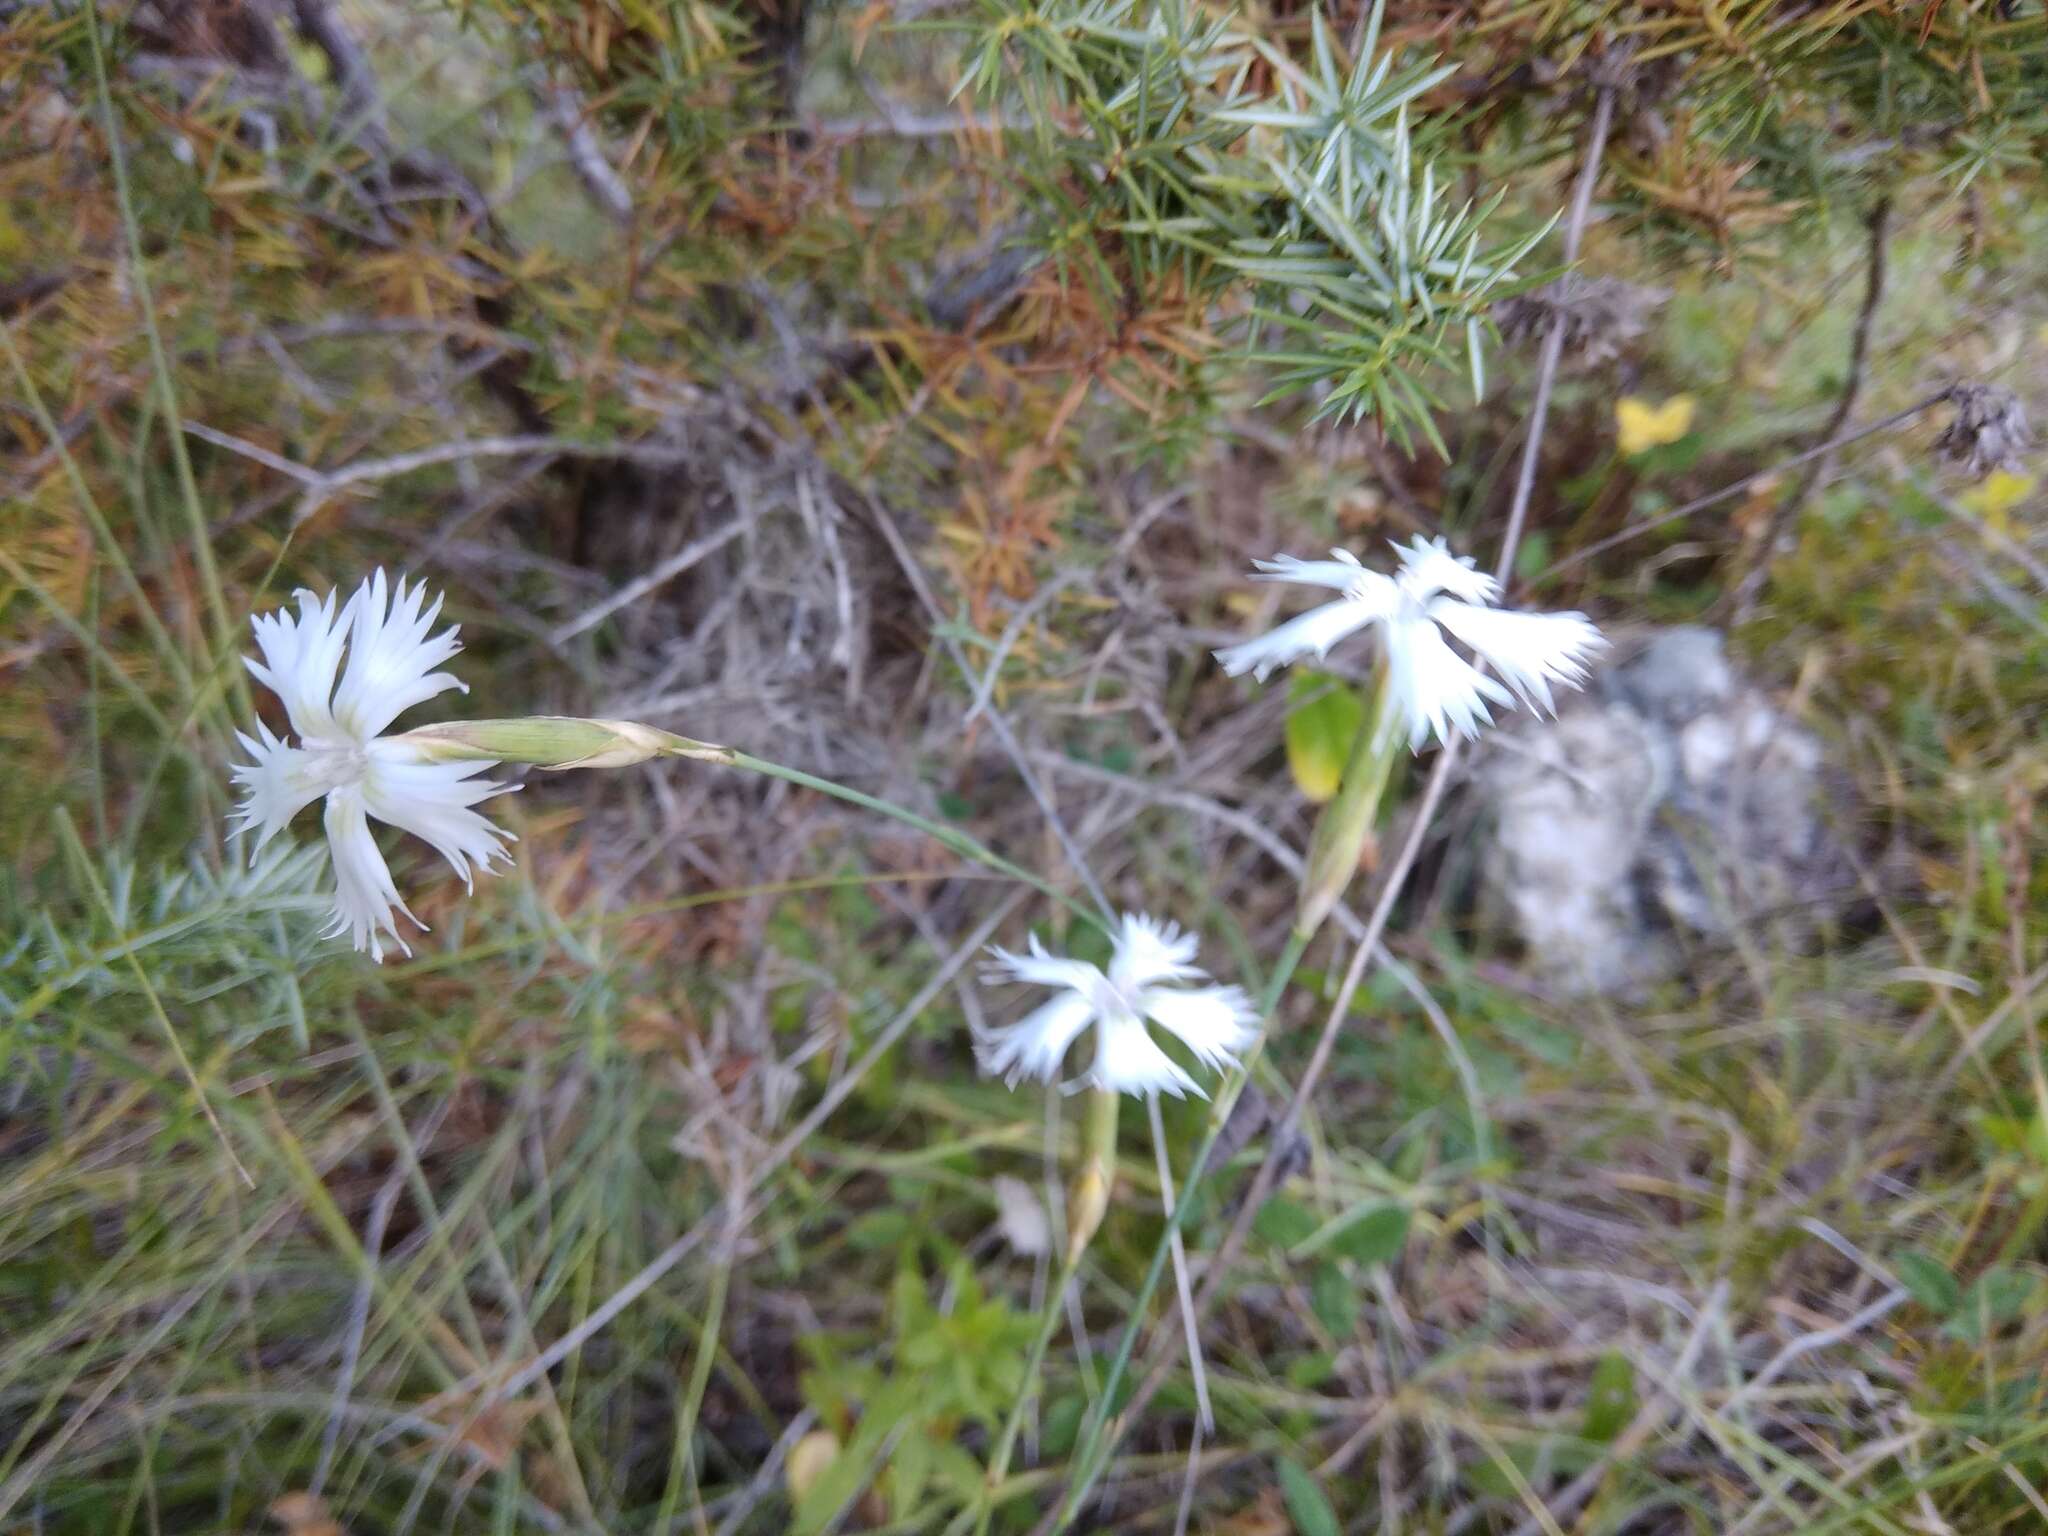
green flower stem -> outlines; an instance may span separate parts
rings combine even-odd
[[[972,1518],[976,1536],[986,1536],[1028,1407],[1035,1400],[1044,1357],[1063,1317],[1065,1296],[1078,1268],[1079,1249],[1074,1251],[1060,1264],[1055,1282],[1048,1288],[1038,1330],[1026,1358],[1023,1388],[1018,1393],[991,1455],[980,1500],[966,1509],[947,1527],[945,1536],[961,1536]]]
[[[710,1288],[700,1326],[697,1351],[683,1398],[677,1413],[669,1474],[658,1515],[652,1529],[660,1531],[674,1530],[676,1509],[686,1485],[693,1494],[698,1486],[693,1442],[699,1414],[718,1350],[733,1261],[732,1239],[737,1233],[737,1222],[732,1219],[743,1207],[743,1201],[727,1200],[727,1237],[712,1271]]]
[[[1155,1248],[1145,1276],[1135,1296],[1100,1395],[1085,1422],[1076,1459],[1081,1468],[1059,1517],[1060,1528],[1070,1523],[1096,1481],[1107,1456],[1106,1432],[1115,1396],[1132,1358],[1138,1333],[1167,1268],[1173,1236],[1180,1232],[1203,1186],[1216,1143],[1256,1065],[1270,1031],[1273,1014],[1300,961],[1311,936],[1296,928],[1291,934],[1260,998],[1261,1025],[1240,1067],[1219,1090],[1204,1139],[1195,1154],[1183,1188]]]
[[[1045,879],[1008,860],[958,828],[942,825],[910,810],[827,779],[734,750],[727,759],[730,766],[805,787],[889,817],[924,833],[954,852],[1032,887],[1098,929],[1107,932],[1103,917],[1085,903],[1051,885]]]
[[[1103,1441],[1111,1406],[1134,1349],[1136,1333],[1180,1237],[1181,1228],[1206,1175],[1212,1150],[1264,1047],[1273,1016],[1306,947],[1354,878],[1361,853],[1375,821],[1400,743],[1399,718],[1393,706],[1388,668],[1381,664],[1370,714],[1354,740],[1337,794],[1318,821],[1304,873],[1297,918],[1279,962],[1268,979],[1260,1003],[1261,1026],[1239,1072],[1221,1088],[1205,1138],[1194,1159],[1179,1201],[1174,1205],[1128,1319],[1103,1392],[1085,1424],[1077,1460],[1081,1469],[1060,1517],[1062,1526],[1071,1521],[1094,1483],[1116,1437]]]
[[[777,779],[850,803],[916,829],[957,854],[1025,884],[1100,929],[1105,920],[1085,905],[962,831],[846,785],[740,751],[687,738],[633,722],[566,717],[530,718],[451,722],[405,733],[405,738],[430,761],[518,762],[550,770],[621,766],[666,756],[701,761]],[[948,1536],[958,1536],[972,1519],[985,1534],[1027,1410],[1035,1395],[1044,1357],[1063,1314],[1065,1295],[1093,1227],[1069,1236],[1056,1284],[1050,1288],[1026,1367],[1025,1384],[1013,1405],[992,1456],[982,1499],[962,1512]],[[1219,1102],[1213,1125],[1157,1253],[1138,1310],[1149,1300],[1198,1184],[1202,1166],[1243,1081],[1241,1074],[1226,1098]],[[1292,935],[1280,967],[1268,985],[1264,1016],[1285,986],[1307,942],[1306,935]],[[1104,1127],[1113,1148],[1116,1103],[1107,1095],[1108,1114],[1091,1116],[1091,1125]],[[1136,1313],[1118,1359],[1118,1377],[1128,1365]]]
[[[963,857],[1026,884],[1100,930],[1106,920],[1089,907],[960,830],[846,785],[730,748],[695,740],[632,721],[575,717],[535,716],[518,718],[447,722],[406,731],[400,738],[430,761],[517,762],[553,771],[625,766],[661,757],[680,758],[733,768],[785,781],[851,803],[914,828]]]
[[[956,1525],[963,1531],[967,1518],[978,1511],[977,1536],[986,1535],[1025,1412],[1038,1394],[1044,1354],[1063,1316],[1068,1289],[1086,1250],[1108,1210],[1115,1177],[1116,1150],[1122,1095],[1096,1086],[1087,1095],[1079,1162],[1066,1199],[1067,1229],[1057,1278],[1043,1300],[1038,1333],[1027,1360],[1023,1381],[988,1466],[982,1500],[965,1510]]]
[[[1337,793],[1318,820],[1304,870],[1296,929],[1311,938],[1338,903],[1354,878],[1401,744],[1400,717],[1393,703],[1389,667],[1381,661],[1370,716],[1356,734]]]

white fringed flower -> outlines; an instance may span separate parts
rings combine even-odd
[[[1021,981],[1062,989],[1015,1025],[988,1031],[976,1044],[983,1071],[1004,1077],[1012,1087],[1027,1076],[1050,1082],[1058,1077],[1068,1048],[1091,1023],[1096,1027],[1093,1063],[1069,1088],[1094,1087],[1141,1096],[1203,1094],[1192,1078],[1153,1040],[1144,1022],[1149,1019],[1179,1039],[1206,1069],[1217,1070],[1236,1065],[1236,1054],[1255,1038],[1257,1017],[1249,997],[1237,986],[1180,987],[1166,984],[1206,977],[1194,964],[1197,938],[1141,914],[1121,918],[1108,973],[1090,963],[1050,956],[1033,934],[1025,957],[992,946],[996,962],[987,975],[991,981]]]
[[[1287,555],[1259,562],[1255,579],[1304,583],[1338,590],[1345,594],[1254,639],[1214,652],[1230,676],[1251,672],[1261,681],[1276,667],[1311,655],[1320,660],[1337,641],[1365,627],[1379,626],[1393,704],[1417,750],[1432,732],[1443,742],[1493,723],[1486,702],[1554,710],[1551,684],[1583,685],[1587,660],[1606,642],[1582,613],[1521,613],[1490,607],[1501,595],[1494,579],[1474,569],[1470,558],[1454,556],[1441,538],[1428,542],[1417,535],[1409,547],[1395,546],[1401,569],[1392,577],[1364,568],[1348,550],[1333,550],[1330,561],[1303,561]],[[1467,647],[1499,676],[1488,677],[1450,647],[1446,633]]]
[[[463,683],[435,668],[460,650],[455,625],[430,637],[441,600],[428,605],[422,585],[389,587],[381,569],[337,613],[334,593],[321,599],[301,588],[297,609],[253,618],[261,660],[246,658],[250,672],[282,700],[298,744],[290,746],[258,721],[256,737],[237,735],[255,761],[232,769],[244,797],[233,813],[234,835],[252,831],[259,850],[309,804],[325,797],[325,823],[337,888],[330,938],[347,932],[355,948],[382,962],[385,936],[409,955],[394,918],[400,912],[424,929],[403,902],[367,824],[370,816],[412,833],[432,845],[470,886],[475,867],[488,871],[512,837],[471,807],[513,787],[477,777],[496,765],[491,761],[433,762],[402,738],[381,735],[400,713]]]

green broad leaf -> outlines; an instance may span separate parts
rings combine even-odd
[[[2034,1276],[2007,1266],[1996,1266],[1983,1273],[1960,1297],[1959,1303],[1943,1331],[1967,1343],[1981,1343],[2000,1327],[2016,1319],[2033,1297],[2037,1284]]]
[[[1547,532],[1535,529],[1525,537],[1517,553],[1515,567],[1517,578],[1524,582],[1532,581],[1548,567],[1553,557],[1553,541]]]
[[[1340,1526],[1333,1506],[1311,1473],[1291,1459],[1282,1458],[1276,1462],[1279,1486],[1296,1536],[1339,1536]]]
[[[1405,1245],[1411,1222],[1411,1213],[1407,1207],[1396,1204],[1386,1204],[1365,1210],[1333,1234],[1323,1246],[1332,1253],[1364,1263],[1387,1263],[1398,1257]]]
[[[984,1473],[981,1464],[961,1446],[950,1442],[936,1443],[933,1455],[932,1481],[947,1490],[956,1502],[969,1503],[978,1496],[984,1484]]]
[[[1073,1450],[1087,1405],[1081,1394],[1071,1393],[1054,1398],[1045,1409],[1040,1431],[1041,1453],[1048,1459],[1064,1458]]]
[[[2020,1117],[1979,1113],[1977,1119],[1979,1127],[1989,1142],[1998,1150],[2010,1152],[2024,1152],[2028,1145],[2030,1123]]]
[[[1355,1290],[1339,1264],[1326,1262],[1317,1268],[1312,1279],[1310,1297],[1312,1311],[1325,1329],[1341,1340],[1350,1337],[1357,1317],[1358,1307]]]
[[[2048,1166],[2048,1106],[2044,1106],[2028,1119],[2023,1142],[2024,1149],[2037,1166]]]
[[[1943,1263],[1925,1251],[1915,1249],[1902,1252],[1894,1258],[1893,1265],[1901,1284],[1924,1309],[1938,1317],[1947,1317],[1955,1312],[1962,1299],[1961,1285]]]
[[[901,1351],[929,1332],[935,1319],[935,1311],[925,1294],[922,1278],[915,1270],[906,1265],[898,1270],[891,1287],[892,1300],[891,1311],[894,1333]]]
[[[1436,1153],[1428,1136],[1415,1136],[1406,1139],[1394,1156],[1389,1171],[1394,1177],[1411,1183],[1421,1181]]]
[[[1610,1442],[1634,1419],[1638,1406],[1633,1365],[1625,1355],[1617,1351],[1609,1351],[1599,1358],[1592,1373],[1581,1435],[1584,1440],[1602,1444]]]
[[[1551,1025],[1517,1008],[1510,1007],[1500,1011],[1497,1020],[1500,1031],[1547,1065],[1561,1069],[1570,1067],[1577,1061],[1583,1037],[1577,1032]]]
[[[1336,1375],[1336,1355],[1330,1352],[1314,1350],[1297,1355],[1287,1362],[1283,1375],[1289,1386],[1304,1391],[1318,1391]]]
[[[1335,795],[1355,739],[1365,720],[1365,703],[1355,691],[1325,673],[1296,673],[1289,688],[1294,704],[1285,721],[1285,742],[1290,773],[1305,798],[1316,805],[1327,802]]]
[[[849,1247],[860,1252],[872,1252],[892,1250],[900,1246],[912,1229],[907,1212],[893,1208],[864,1213],[847,1228],[845,1238]]]
[[[1252,1231],[1266,1243],[1283,1250],[1290,1249],[1309,1238],[1321,1225],[1315,1214],[1297,1202],[1281,1198],[1269,1199],[1254,1219]]]

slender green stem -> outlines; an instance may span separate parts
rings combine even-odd
[[[1202,1189],[1216,1143],[1263,1050],[1275,1012],[1312,936],[1297,930],[1291,931],[1287,944],[1266,983],[1260,1001],[1261,1026],[1240,1067],[1219,1090],[1204,1140],[1196,1151],[1179,1198],[1171,1212],[1132,1305],[1098,1399],[1085,1422],[1075,1459],[1082,1471],[1074,1478],[1058,1524],[1069,1525],[1099,1475],[1098,1462],[1106,1456],[1105,1435],[1118,1389],[1130,1363],[1140,1329],[1167,1267],[1173,1236],[1179,1233]]]
[[[233,630],[204,512],[185,439],[184,424],[148,278],[139,222],[136,217],[123,142],[110,93],[96,0],[87,0],[84,10],[96,90],[101,107],[131,265],[134,289],[148,342],[181,500],[189,523],[194,562],[204,588],[218,654],[226,658],[234,649]],[[254,712],[246,681],[239,667],[228,672],[228,684],[243,715]]]
[[[651,1529],[658,1532],[669,1531],[685,1484],[694,1492],[698,1482],[692,1448],[697,1421],[718,1349],[733,1259],[730,1239],[737,1227],[728,1214],[727,1241],[713,1269],[696,1354],[684,1396],[678,1406],[670,1472],[658,1516]],[[727,1201],[729,1214],[741,1210],[741,1201]]]
[[[1065,1261],[1060,1264],[1055,1282],[1048,1289],[1042,1309],[1039,1329],[1027,1355],[1023,1387],[1014,1402],[990,1458],[981,1501],[967,1510],[948,1528],[947,1536],[958,1536],[970,1516],[974,1517],[976,1536],[986,1536],[1026,1413],[1036,1397],[1044,1357],[1062,1319],[1066,1294],[1078,1267],[1078,1261]]]
[[[1215,1424],[1199,1334],[1199,1324],[1188,1272],[1183,1235],[1175,1228],[1167,1232],[1177,1301],[1181,1315],[1186,1350],[1198,1408],[1197,1433],[1213,1433]],[[1176,1198],[1158,1094],[1147,1097],[1146,1103],[1164,1214],[1171,1216]]]
[[[40,430],[45,434],[63,466],[77,502],[104,556],[108,559],[137,610],[137,617],[155,644],[173,678],[188,698],[192,696],[193,680],[183,656],[142,587],[134,567],[91,492],[80,467],[13,338],[12,327],[0,323],[0,344]]]
[[[632,721],[560,716],[525,717],[450,722],[413,729],[399,738],[427,761],[514,762],[561,770],[625,766],[660,757],[715,764],[782,780],[841,800],[910,826],[964,857],[1029,886],[1104,932],[1112,921],[1034,873],[1000,855],[964,831],[844,784],[728,747],[699,741]]]
[[[809,788],[894,819],[925,833],[953,851],[1031,886],[1089,923],[1103,928],[1104,919],[1082,902],[998,854],[959,829],[944,826],[907,809],[837,783],[738,751],[728,757],[732,766]],[[1048,1291],[1037,1335],[1027,1358],[1024,1385],[1013,1405],[990,1462],[982,1501],[962,1513],[959,1529],[978,1507],[977,1536],[986,1536],[995,1506],[996,1492],[1004,1478],[1026,1412],[1036,1393],[1044,1356],[1063,1315],[1066,1291],[1078,1265],[1078,1254],[1071,1254],[1060,1266],[1057,1281]],[[1290,952],[1298,959],[1298,949],[1290,944]]]
[[[246,1188],[255,1188],[255,1182],[237,1155],[182,1042],[170,1020],[157,991],[131,948],[125,956],[157,1024],[170,1046],[177,1063],[221,1149]],[[105,887],[67,812],[61,806],[55,814],[56,824],[68,852],[75,859],[96,902],[111,931],[118,934],[122,928]]]
[[[1360,858],[1375,822],[1402,733],[1400,714],[1394,705],[1389,667],[1383,658],[1378,668],[1370,719],[1356,734],[1337,793],[1317,821],[1303,874],[1296,929],[1312,936],[1341,901],[1357,872]]]
[[[805,787],[875,812],[919,830],[951,850],[1032,887],[1098,929],[1106,929],[1103,917],[1084,903],[1035,874],[1005,858],[961,830],[940,824],[908,809],[830,780],[738,751],[728,751],[722,759],[731,766]]]
[[[42,584],[4,549],[0,547],[0,571],[43,606],[55,623],[74,639],[105,672],[112,683],[133,703],[140,714],[167,740],[175,739],[174,728],[147,693],[106,651],[97,636],[89,630]]]

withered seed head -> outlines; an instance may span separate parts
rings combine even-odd
[[[1614,358],[1627,343],[1644,333],[1655,310],[1670,296],[1669,290],[1641,286],[1615,278],[1569,273],[1551,283],[1497,302],[1492,315],[1505,341],[1514,344],[1540,339],[1553,324],[1564,328],[1564,354],[1589,367]]]
[[[2017,473],[2021,467],[2020,452],[2032,443],[2025,409],[2012,391],[2001,386],[1963,383],[1954,386],[1949,397],[1956,410],[1955,418],[1935,441],[1934,450],[1949,462],[1962,464],[1970,475],[1980,477],[1997,468]]]

